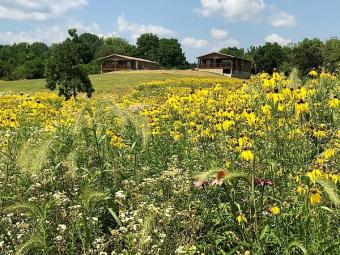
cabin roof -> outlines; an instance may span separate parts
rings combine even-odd
[[[238,59],[240,59],[251,62],[251,60],[246,59],[238,57],[231,55],[226,54],[218,52],[210,52],[210,53],[202,55],[202,56],[197,57],[198,59],[201,58],[214,54],[220,55],[221,56],[233,58]]]
[[[159,64],[156,62],[140,58],[133,57],[117,54],[113,54],[97,59],[100,60],[105,59],[115,56],[129,60],[132,60],[144,62],[156,64]]]

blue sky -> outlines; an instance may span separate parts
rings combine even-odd
[[[229,46],[235,46],[247,48],[251,45],[259,45],[268,41],[283,44],[300,41],[305,37],[317,37],[324,39],[334,36],[340,37],[340,0],[326,0],[322,1],[312,0],[110,0],[0,0],[0,43],[5,44],[24,41],[30,42],[43,41],[49,44],[62,41],[67,35],[67,28],[76,27],[81,32],[89,32],[104,36],[121,36],[134,43],[139,34],[147,32],[155,33],[162,37],[174,37],[179,39],[187,57],[190,61],[194,61],[198,55]]]

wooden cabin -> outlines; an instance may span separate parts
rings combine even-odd
[[[116,54],[111,54],[113,55],[106,56],[99,59],[101,63],[101,73],[117,71],[130,70],[155,70],[159,69],[159,64],[155,62],[149,60],[138,58],[127,56]]]
[[[213,52],[208,54],[198,57],[198,69],[202,71],[212,72],[231,77],[246,78],[250,77],[251,73],[252,61],[225,54],[216,52]]]

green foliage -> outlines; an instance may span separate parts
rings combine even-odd
[[[70,38],[66,39],[63,43],[54,46],[47,63],[46,72],[46,76],[47,88],[54,90],[59,86],[59,95],[63,96],[67,99],[71,99],[71,96],[76,97],[77,93],[81,92],[85,92],[89,98],[91,97],[94,90],[91,82],[87,74],[81,64],[86,62],[88,55],[84,55],[82,50],[84,46],[77,34],[75,29],[70,29],[69,32]]]
[[[165,38],[159,39],[157,35],[148,33],[150,34],[142,34],[137,40],[137,50],[140,57],[148,59],[159,63],[162,67],[167,68],[175,68],[182,69],[190,67],[187,62],[184,54],[180,44],[177,39],[167,39]]]
[[[323,49],[324,60],[325,62],[325,66],[328,70],[333,72],[340,69],[340,39],[336,37],[333,37],[328,40],[325,41]]]
[[[136,46],[129,43],[126,39],[118,37],[108,37],[103,39],[103,42],[97,50],[96,53],[96,59],[113,54],[118,54],[137,57],[138,55]]]
[[[181,47],[181,46],[177,39],[161,39],[159,43],[159,44],[158,54],[159,62],[163,67],[168,68],[185,68],[186,64],[186,59]]]
[[[286,58],[286,56],[283,49],[279,44],[275,43],[267,43],[263,46],[258,46],[255,53],[253,57],[254,64],[257,71],[264,71],[268,73],[272,73],[275,68],[277,69],[284,62]]]
[[[44,77],[45,62],[47,58],[49,49],[47,45],[39,42],[36,42],[31,44],[25,43],[14,44],[10,46],[6,45],[4,46],[0,45],[0,77],[2,77],[6,80],[27,79],[31,79],[40,78]]]
[[[137,44],[137,50],[140,57],[154,61],[159,61],[159,55],[158,51],[160,47],[160,40],[157,35],[151,33],[147,33],[139,36],[137,39],[136,46]]]
[[[327,179],[318,179],[317,182],[323,189],[328,196],[331,202],[332,202],[334,206],[339,207],[340,205],[340,201],[339,197],[337,193],[337,191],[336,184],[335,186],[332,182],[325,180]]]
[[[246,54],[244,48],[230,47],[226,48],[222,48],[219,52],[225,54],[231,55],[241,58],[246,58]]]
[[[82,61],[85,65],[89,63],[93,60],[98,49],[102,44],[103,43],[102,41],[97,35],[89,33],[84,33],[79,36],[79,51],[81,55]]]
[[[322,67],[324,63],[323,48],[323,42],[319,39],[315,38],[313,39],[309,39],[305,38],[302,42],[297,43],[292,50],[292,57],[293,63],[305,76],[311,69],[315,68],[319,68]]]

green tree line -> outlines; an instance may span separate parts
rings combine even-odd
[[[258,46],[252,46],[246,50],[242,48],[230,47],[221,49],[220,52],[251,60],[253,61],[253,69],[255,73],[262,71],[270,72],[275,68],[286,73],[296,67],[303,75],[313,68],[325,68],[332,72],[338,70],[340,65],[340,38],[334,37],[324,41],[316,38],[312,39],[305,39],[300,42],[283,46],[276,43],[268,43]],[[138,37],[136,44],[129,43],[126,39],[118,37],[113,37],[101,38],[94,34],[88,33],[84,33],[77,37],[77,46],[80,53],[80,63],[83,71],[89,74],[100,73],[100,64],[97,59],[114,53],[147,59],[158,62],[164,68],[171,68],[184,69],[193,67],[195,64],[189,64],[178,40],[173,38],[160,38],[154,34],[143,34]],[[63,43],[56,43],[49,46],[42,42],[26,43],[18,43],[11,45],[0,45],[0,79],[10,80],[43,78],[46,77],[46,66],[53,61],[60,50],[61,45],[65,43],[66,39]]]
[[[242,48],[230,47],[221,49],[220,52],[251,60],[253,61],[254,72],[257,73],[263,71],[271,73],[274,69],[278,69],[283,72],[289,72],[294,68],[296,68],[304,75],[314,68],[319,69],[325,69],[331,72],[335,72],[340,70],[340,39],[336,37],[333,37],[325,41],[322,41],[317,38],[310,39],[306,38],[297,43],[293,43],[283,46],[276,43],[265,43],[264,45],[256,46],[252,46],[247,50]]]
[[[187,61],[181,45],[177,39],[171,38],[160,38],[156,35],[152,34],[142,34],[137,40],[136,44],[129,43],[126,39],[118,37],[113,37],[101,38],[94,34],[88,33],[83,33],[76,38],[80,61],[85,72],[89,74],[100,73],[100,65],[99,58],[112,54],[119,54],[143,58],[158,62],[163,68],[172,68],[183,69],[192,67]],[[60,54],[60,49],[68,43],[69,38],[61,43],[56,43],[49,46],[44,43],[36,42],[31,44],[27,43],[18,43],[11,45],[0,45],[0,79],[10,80],[42,78],[46,77],[46,68],[48,64],[51,65],[52,60],[57,58],[57,54]]]

